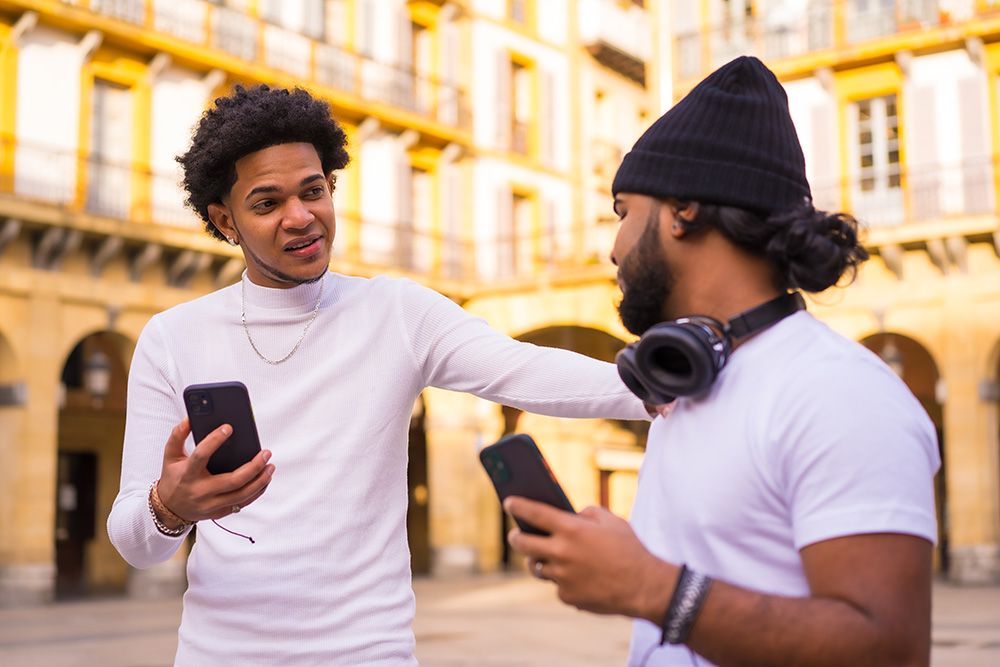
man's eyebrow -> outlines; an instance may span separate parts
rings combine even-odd
[[[317,180],[324,180],[324,176],[320,173],[316,173],[302,179],[300,182],[300,186],[304,186]]]
[[[253,188],[246,196],[244,200],[245,202],[255,195],[263,193],[272,193],[280,191],[280,187],[273,185],[264,185]],[[323,175],[319,173],[315,173],[302,179],[299,185],[301,187],[313,182],[324,179]]]

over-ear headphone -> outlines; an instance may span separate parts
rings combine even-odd
[[[691,316],[657,324],[644,333],[639,340],[628,345],[615,356],[620,377],[631,391],[649,405],[661,405],[671,401],[678,396],[696,395],[708,389],[726,363],[732,350],[733,340],[751,335],[806,307],[803,297],[799,292],[791,292],[736,315],[725,325],[709,316]]]

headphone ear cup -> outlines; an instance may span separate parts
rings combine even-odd
[[[722,355],[716,345],[720,340],[707,327],[691,322],[669,322],[656,325],[648,330],[636,344],[634,364],[643,383],[651,393],[678,396],[695,395],[705,390],[712,384],[723,362]]]
[[[617,353],[615,360],[619,375],[626,386],[647,405],[660,405],[673,400],[673,396],[666,397],[653,395],[644,384],[642,379],[643,375],[635,360],[637,341],[628,345]]]

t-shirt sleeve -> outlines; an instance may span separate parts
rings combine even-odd
[[[473,316],[444,296],[410,281],[401,281],[400,294],[401,325],[412,351],[414,362],[428,386],[471,393],[491,401],[550,416],[648,420],[649,416],[641,401],[630,392],[621,380],[614,364],[597,360],[569,350],[543,347],[515,340],[491,327],[481,318]]]
[[[781,478],[776,481],[790,510],[795,546],[799,549],[815,542],[855,534],[886,532],[910,534],[936,541],[937,533],[933,478],[940,465],[936,432],[924,409],[901,380],[889,369],[873,359],[844,372],[844,366],[832,359],[790,381],[785,388],[786,406],[771,428],[776,459],[774,466]]]

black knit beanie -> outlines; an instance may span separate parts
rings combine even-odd
[[[763,213],[782,211],[810,196],[802,151],[789,113],[786,93],[773,73],[758,58],[739,57],[712,73],[662,116],[642,135],[620,165],[612,186],[613,193],[625,192],[737,207]]]

